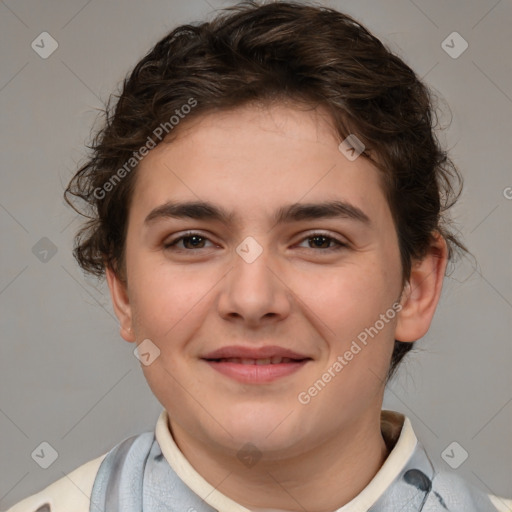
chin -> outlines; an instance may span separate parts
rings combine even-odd
[[[256,404],[252,403],[229,408],[222,416],[222,425],[232,436],[231,440],[242,445],[249,442],[261,448],[272,450],[283,448],[283,443],[289,443],[293,437],[303,433],[303,429],[297,423],[298,419],[291,406],[287,407],[281,404]]]

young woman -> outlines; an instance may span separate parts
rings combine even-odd
[[[354,19],[337,11],[298,3],[277,2],[262,6],[248,1],[224,12],[209,24],[180,26],[163,39],[137,64],[95,142],[93,155],[68,185],[65,198],[82,197],[92,208],[95,217],[78,233],[75,255],[83,270],[106,277],[123,339],[136,344],[146,380],[164,408],[154,431],[135,436],[12,508],[11,512],[131,511],[248,512],[288,511],[329,512],[437,511],[490,512],[511,510],[512,501],[490,495],[450,473],[435,469],[404,414],[381,409],[385,386],[406,353],[429,329],[441,292],[447,261],[462,244],[451,232],[442,214],[456,197],[457,171],[435,137],[431,94],[413,71]]]

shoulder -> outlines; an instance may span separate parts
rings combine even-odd
[[[470,512],[512,512],[512,499],[510,499],[490,494],[475,486],[458,475],[448,472],[437,473],[432,483],[432,491],[429,495],[429,499],[425,505],[425,511],[436,510],[438,508],[430,506],[435,504],[444,510],[448,510]]]
[[[145,432],[123,440],[113,448],[99,457],[84,464],[39,492],[19,502],[5,512],[89,512],[93,490],[102,486],[116,471],[123,458],[129,455],[130,463],[132,467],[136,456],[146,456],[154,438],[154,432]]]
[[[62,478],[53,483],[41,491],[23,500],[12,507],[6,512],[88,512],[89,510],[91,493],[95,478],[99,468],[107,453],[81,466]]]
[[[494,495],[480,485],[475,485],[460,475],[440,467],[431,460],[420,441],[415,436],[409,419],[400,413],[384,410],[381,414],[381,421],[383,436],[391,439],[392,451],[388,458],[396,467],[401,466],[401,476],[392,487],[391,500],[398,493],[401,497],[409,495],[412,489],[416,488],[418,496],[424,495],[419,510],[426,512],[512,512],[512,499]],[[400,464],[407,458],[405,465]]]

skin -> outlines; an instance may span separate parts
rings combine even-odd
[[[447,259],[446,242],[436,235],[424,260],[413,262],[412,274],[404,289],[396,231],[376,167],[364,156],[350,162],[338,149],[340,141],[327,114],[320,109],[302,109],[285,104],[262,107],[254,105],[183,121],[174,141],[156,146],[139,165],[126,240],[127,285],[107,268],[107,279],[123,339],[138,343],[149,338],[160,350],[160,355],[150,366],[141,366],[152,391],[168,412],[174,441],[196,470],[221,492],[246,507],[321,512],[338,509],[360,493],[389,456],[379,427],[385,380],[395,340],[416,341],[428,331],[440,294]],[[218,373],[200,357],[225,345],[248,346],[280,345],[312,358],[296,373],[266,384],[243,384]],[[370,225],[348,218],[308,220],[275,226],[270,217],[277,208],[293,202],[316,202],[336,199],[346,201],[361,209],[370,219]],[[146,227],[143,221],[152,209],[170,200],[207,200],[233,212],[237,219],[230,225],[204,220],[166,218]],[[403,309],[305,406],[296,397],[319,379],[362,331],[375,323],[399,299]],[[261,245],[262,254],[249,264],[235,250],[248,235]],[[257,447],[262,459],[249,468],[236,455],[248,441]],[[189,230],[200,231],[199,249],[186,240],[167,250],[163,245]],[[316,231],[347,244],[338,251],[325,251],[336,243],[322,239],[316,245],[310,237]]]

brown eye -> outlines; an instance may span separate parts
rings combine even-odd
[[[184,235],[179,237],[172,241],[164,244],[164,249],[169,249],[173,247],[177,247],[177,250],[188,250],[201,249],[205,248],[204,243],[210,239],[205,237],[198,233],[190,232]],[[183,246],[179,247],[178,244],[183,241]]]
[[[325,252],[332,251],[336,251],[347,247],[349,245],[335,238],[322,233],[314,233],[302,240],[305,241],[313,241],[309,244],[311,249],[319,249]],[[334,242],[334,247],[329,245]]]

